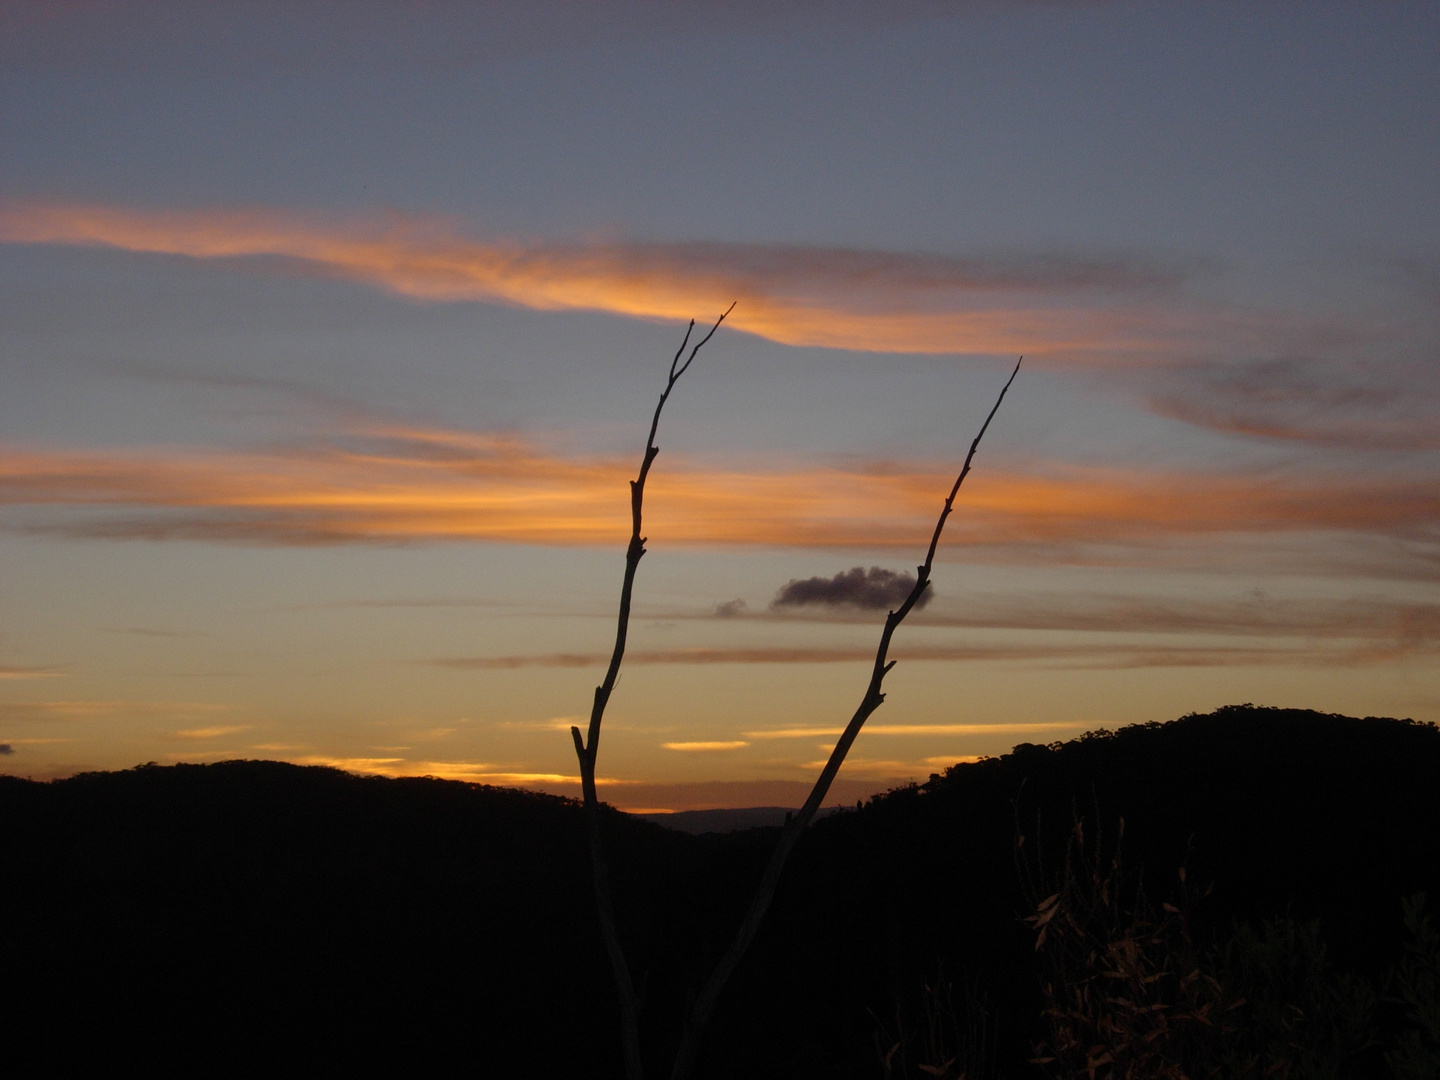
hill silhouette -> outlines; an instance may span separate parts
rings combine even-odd
[[[387,1073],[605,1077],[619,1075],[617,1017],[595,921],[581,808],[566,799],[449,781],[369,778],[272,762],[228,762],[85,774],[48,784],[0,777],[7,1059],[19,1071],[132,1067],[212,1073]],[[1202,933],[1273,916],[1320,919],[1337,965],[1374,978],[1396,957],[1401,897],[1423,889],[1440,898],[1440,729],[1404,721],[1241,706],[1046,746],[1023,745],[1000,758],[964,765],[817,822],[797,849],[766,925],[726,997],[706,1047],[706,1076],[880,1076],[873,1033],[942,972],[988,998],[1007,1075],[1023,1076],[1036,1019],[1035,950],[1016,861],[1017,826],[1028,858],[1058,858],[1077,815],[1110,837],[1124,818],[1124,858],[1158,898],[1174,887],[1178,866],[1214,889],[1198,911]],[[685,1001],[732,934],[777,832],[772,827],[694,836],[611,811],[605,816],[620,923],[644,997],[643,1035],[657,1071],[672,1052]]]

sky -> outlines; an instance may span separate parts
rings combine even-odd
[[[429,775],[579,794],[570,724],[583,723],[613,641],[633,478],[654,405],[685,330],[737,305],[671,395],[660,424],[628,652],[599,753],[600,797],[629,810],[799,804],[864,691],[884,615],[919,562],[964,454],[1019,355],[1025,363],[977,455],[937,554],[931,599],[896,633],[886,699],[856,743],[829,800],[846,802],[1012,746],[1247,703],[1440,722],[1440,6],[1422,3],[704,2],[0,3],[0,771],[39,778],[140,764],[268,758],[390,775]]]

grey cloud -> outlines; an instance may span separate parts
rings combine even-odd
[[[8,743],[0,743],[0,756],[6,756],[13,755],[15,752],[12,745]]]
[[[823,607],[844,606],[876,610],[899,608],[916,584],[915,576],[872,566],[868,572],[858,566],[837,574],[832,578],[816,577],[792,580],[779,590],[771,605],[774,610],[815,605]],[[923,607],[930,599],[934,589],[927,589],[919,598],[915,607]]]
[[[1242,599],[1227,601],[1156,597],[1052,594],[1026,597],[975,595],[967,597],[966,612],[922,617],[915,626],[1124,634],[1218,635],[1251,639],[1259,637],[1353,642],[1358,655],[1373,659],[1440,652],[1440,604],[1357,597],[1341,599],[1298,598],[1284,600],[1259,593]]]
[[[881,295],[892,292],[912,296],[929,292],[1144,293],[1173,291],[1201,267],[1128,252],[989,252],[966,256],[949,256],[927,253],[745,243],[698,242],[648,245],[625,245],[614,251],[636,270],[692,273],[698,267],[731,283],[781,295],[809,289],[859,291]]]
[[[1440,652],[1440,603],[1359,596],[1340,598],[1281,598],[1257,591],[1231,600],[1116,594],[1038,593],[1023,594],[967,592],[963,603],[917,616],[908,624],[914,628],[1130,634],[1215,635],[1243,638],[1299,638],[1354,642],[1369,655]],[[811,614],[770,613],[765,619],[812,623],[819,621],[853,625],[859,618],[855,611],[833,609]]]
[[[355,534],[343,517],[283,512],[274,513],[221,510],[171,513],[161,509],[148,516],[100,516],[79,520],[32,523],[0,527],[23,535],[52,536],[86,540],[197,541],[264,546],[304,547],[349,544],[396,547],[415,542],[413,537],[380,537]]]
[[[1390,662],[1426,651],[1407,647],[1341,644],[1317,649],[1314,644],[1162,645],[1105,643],[1067,644],[981,644],[965,646],[895,646],[889,656],[902,662],[1019,662],[1063,669],[1117,670],[1162,667],[1295,666],[1301,667],[1360,666]],[[653,650],[628,653],[626,663],[645,665],[777,664],[819,664],[874,662],[874,648],[795,648],[762,646],[751,648]],[[458,670],[516,670],[526,668],[555,668],[602,667],[610,658],[598,654],[541,654],[489,657],[454,657],[431,660],[430,665]]]
[[[1236,434],[1346,449],[1407,450],[1440,450],[1440,397],[1434,392],[1434,371],[1394,368],[1381,372],[1363,365],[1342,365],[1315,359],[1278,358],[1231,365],[1192,366],[1173,369],[1162,376],[1162,386],[1149,395],[1149,404],[1159,414],[1201,427]]]
[[[23,666],[0,664],[0,678],[33,678],[60,675],[60,671],[53,667],[32,665]]]
[[[715,616],[723,618],[732,618],[744,614],[749,606],[743,599],[737,599],[716,603],[714,610]]]

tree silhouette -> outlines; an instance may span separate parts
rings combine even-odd
[[[886,701],[881,685],[896,662],[887,658],[894,631],[924,596],[943,529],[979,446],[1024,361],[1021,356],[972,443],[941,510],[923,563],[918,566],[916,581],[900,606],[887,614],[867,689],[800,810],[788,819],[734,939],[690,1008],[672,1070],[672,1080],[688,1080],[707,1024],[728,981],[748,949],[768,911],[786,861],[799,838],[814,817],[865,722]],[[693,319],[671,364],[668,379],[655,409],[639,473],[631,485],[632,532],[627,551],[614,649],[604,681],[595,690],[587,738],[574,726],[571,731],[580,767],[590,842],[594,888],[602,935],[620,1000],[623,1052],[628,1080],[643,1080],[634,985],[617,931],[600,826],[600,812],[595,783],[595,769],[603,715],[614,688],[624,654],[636,572],[647,540],[641,535],[644,485],[659,450],[655,443],[661,412],[676,384],[734,307],[733,302],[681,363],[695,325]]]
[[[659,452],[655,440],[663,407],[677,383],[735,305],[733,303],[680,363],[696,324],[691,320],[681,345],[672,361],[666,386],[657,403],[637,479],[631,482],[632,532],[627,550],[614,649],[604,680],[595,690],[587,736],[583,738],[578,727],[570,728],[579,762],[589,835],[594,889],[603,939],[620,1000],[624,1059],[630,1080],[641,1080],[643,1070],[639,1048],[637,1007],[631,975],[617,931],[600,826],[600,812],[595,783],[595,770],[604,713],[617,680],[625,649],[634,582],[640,560],[645,553],[646,538],[641,535],[644,488],[652,465]]]

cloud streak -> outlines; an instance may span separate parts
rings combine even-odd
[[[0,680],[14,680],[62,677],[65,673],[49,667],[37,666],[26,666],[0,665]]]
[[[1016,662],[1066,668],[1106,670],[1287,665],[1314,666],[1357,666],[1440,652],[1435,638],[1428,637],[1416,642],[1376,642],[1318,647],[1313,643],[1220,645],[1117,642],[1095,643],[986,643],[935,646],[915,645],[891,647],[891,658],[905,662]],[[874,663],[875,647],[846,648],[758,646],[746,648],[697,648],[627,651],[626,663],[636,665],[797,664]],[[543,654],[436,658],[429,664],[454,670],[507,671],[534,668],[599,668],[609,661],[608,654],[551,653]]]
[[[1341,366],[1318,360],[1281,358],[1237,364],[1175,367],[1159,377],[1160,386],[1149,394],[1149,406],[1158,414],[1223,433],[1339,449],[1419,451],[1440,450],[1440,399],[1434,391],[1435,372],[1410,365],[1394,365],[1383,371]]]
[[[513,437],[392,428],[361,431],[316,443],[243,452],[49,449],[0,445],[0,528],[80,538],[194,540],[275,545],[457,541],[560,545],[616,545],[625,536],[628,461],[560,458]],[[1301,543],[1329,534],[1381,541],[1423,567],[1435,562],[1440,536],[1440,482],[1430,473],[1374,475],[1281,471],[1247,473],[1058,467],[1042,473],[991,470],[975,474],[947,531],[946,545],[999,561],[1066,560],[1065,550],[1125,549],[1138,556],[1184,540],[1284,536]],[[650,480],[652,534],[676,545],[918,550],[929,535],[941,497],[954,477],[949,466],[922,462],[759,470],[724,467],[674,458]]]
[[[686,320],[740,301],[728,325],[779,343],[883,352],[1041,354],[1097,359],[1147,351],[1189,330],[1153,308],[1155,294],[1173,292],[1187,276],[1180,268],[1126,255],[1039,254],[954,258],[930,254],[742,243],[600,243],[570,245],[474,240],[453,223],[396,216],[336,223],[270,210],[146,211],[109,206],[15,201],[0,204],[0,238],[2,242],[97,247],[208,260],[287,260],[313,273],[361,282],[416,300],[502,303],[540,310],[591,310],[647,319]]]
[[[175,737],[184,739],[197,740],[216,738],[239,733],[250,730],[251,725],[225,725],[191,729],[179,730],[173,733]]]
[[[201,702],[162,701],[86,700],[47,700],[40,701],[0,702],[0,721],[10,722],[88,720],[95,719],[129,719],[198,717],[226,711],[230,706]]]
[[[725,752],[748,747],[751,743],[741,740],[730,741],[708,741],[666,742],[660,745],[664,748],[674,751],[687,752]]]
[[[867,734],[885,736],[983,735],[1004,735],[1048,733],[1079,730],[1086,725],[1076,722],[1042,722],[1037,723],[963,724],[896,725],[869,724],[863,729]],[[796,739],[837,736],[843,732],[844,727],[792,727],[787,728],[747,731],[742,733],[747,739]]]
[[[914,628],[1043,631],[1071,631],[1112,634],[1164,634],[1353,639],[1392,643],[1396,649],[1440,642],[1440,604],[1418,600],[1368,597],[1326,598],[1292,598],[1271,596],[1257,590],[1234,600],[1214,600],[1189,597],[1052,593],[1045,594],[967,593],[961,601],[909,621]],[[794,615],[771,613],[735,616],[751,621],[852,624],[873,624],[873,619],[854,612],[823,610],[817,614]],[[691,612],[689,618],[708,618]]]

